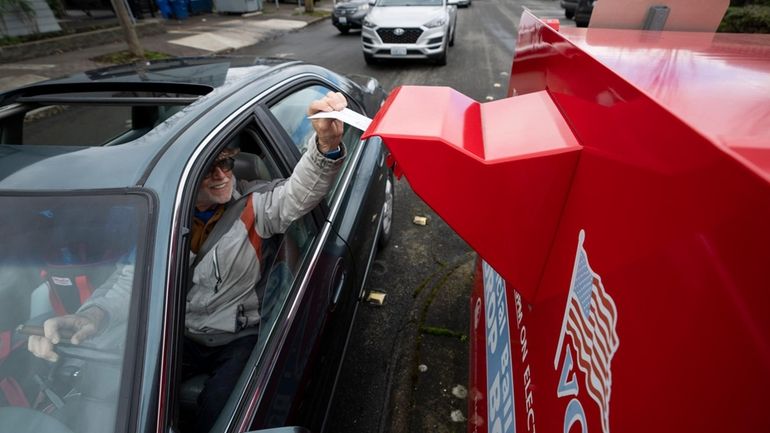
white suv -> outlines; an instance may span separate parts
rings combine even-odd
[[[363,21],[362,36],[362,44],[365,61],[370,64],[379,59],[406,58],[424,58],[433,59],[440,65],[446,65],[448,47],[454,44],[456,21],[456,5],[458,0],[377,0]]]

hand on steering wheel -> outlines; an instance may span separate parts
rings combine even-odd
[[[28,341],[28,350],[36,356],[55,363],[59,357],[53,347],[64,339],[69,338],[71,344],[78,345],[98,332],[105,315],[105,314],[99,307],[91,307],[84,311],[71,315],[56,317],[46,320],[43,325],[42,331],[42,335],[30,335]]]

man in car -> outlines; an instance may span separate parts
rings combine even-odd
[[[259,303],[254,288],[262,275],[260,241],[285,231],[291,223],[312,210],[325,196],[341,166],[345,150],[341,143],[343,122],[330,119],[313,119],[314,132],[307,149],[290,177],[270,190],[248,194],[243,211],[218,237],[212,246],[205,242],[224,214],[227,207],[240,197],[232,171],[233,158],[239,149],[223,149],[199,185],[196,200],[191,242],[192,284],[187,293],[183,375],[188,376],[202,372],[210,374],[198,401],[197,420],[192,424],[196,431],[206,432],[210,429],[227,400],[256,342],[260,318]],[[52,318],[44,323],[44,336],[30,336],[27,347],[36,356],[53,361],[58,360],[53,346],[61,341],[61,331],[67,328],[73,332],[71,343],[78,344],[102,331],[112,319],[113,313],[127,310],[129,291],[119,283],[115,288],[91,297],[76,314]],[[343,94],[330,92],[326,97],[312,102],[307,110],[308,116],[323,111],[343,110],[347,104]]]

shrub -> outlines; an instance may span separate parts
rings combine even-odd
[[[729,7],[718,29],[719,32],[748,33],[770,33],[770,6],[760,5],[749,5],[742,7]]]

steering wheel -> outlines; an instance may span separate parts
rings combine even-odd
[[[64,356],[74,358],[90,361],[109,363],[120,363],[123,358],[122,353],[119,353],[97,348],[90,346],[88,341],[80,345],[75,345],[67,342],[72,336],[72,332],[66,329],[61,329],[60,334],[65,340],[54,346],[54,350]],[[15,329],[22,334],[30,336],[34,335],[39,336],[43,336],[43,330],[41,326],[27,325],[21,325]]]
[[[68,357],[80,359],[91,362],[100,362],[112,364],[120,364],[123,359],[123,354],[95,348],[87,345],[76,345],[65,343],[60,343],[55,346],[55,350],[61,355]]]

